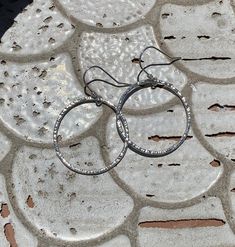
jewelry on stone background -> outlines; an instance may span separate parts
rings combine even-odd
[[[55,124],[53,134],[53,141],[56,154],[63,164],[69,169],[79,174],[86,175],[98,175],[106,172],[115,167],[122,160],[125,155],[128,148],[127,142],[125,141],[124,140],[124,145],[121,152],[119,154],[117,158],[110,164],[104,168],[99,169],[95,170],[91,170],[79,169],[72,164],[69,163],[64,157],[60,150],[58,140],[58,132],[63,119],[71,110],[78,106],[89,103],[95,103],[98,107],[102,105],[103,104],[107,106],[113,110],[115,113],[116,111],[116,107],[111,103],[101,98],[97,100],[91,97],[85,97],[87,98],[82,98],[75,101],[71,103],[66,107],[65,107],[59,115]],[[123,127],[125,135],[128,139],[128,126],[125,118],[122,118],[120,121]]]
[[[71,103],[62,110],[55,124],[53,134],[53,141],[56,154],[63,164],[69,169],[79,174],[86,175],[97,175],[102,174],[110,170],[119,164],[125,155],[128,148],[138,154],[147,157],[155,158],[165,156],[173,152],[181,146],[186,139],[190,128],[191,116],[190,108],[185,98],[172,84],[158,79],[158,78],[147,72],[147,69],[154,66],[159,66],[170,65],[177,61],[183,59],[179,57],[173,58],[159,49],[153,46],[148,46],[141,52],[139,59],[139,63],[141,70],[137,76],[137,83],[133,84],[123,83],[118,81],[111,75],[101,67],[96,65],[91,67],[86,70],[83,76],[85,94],[89,97],[79,99]],[[118,133],[124,144],[123,148],[116,159],[110,164],[104,168],[93,170],[78,169],[78,168],[71,164],[65,159],[60,150],[58,140],[58,132],[63,118],[74,108],[80,105],[88,103],[95,103],[99,107],[103,104],[112,109],[116,115],[116,125]],[[157,88],[162,88],[170,92],[180,99],[180,100],[183,105],[186,115],[186,128],[180,140],[175,144],[164,150],[156,151],[149,150],[141,147],[136,144],[129,139],[129,130],[127,122],[122,112],[122,109],[125,103],[131,95],[138,91],[149,87],[153,90]],[[117,107],[105,100],[94,91],[91,89],[90,84],[95,82],[102,82],[117,87],[128,87],[126,91],[122,95],[118,103]],[[147,49],[154,49],[163,54],[170,59],[173,59],[168,63],[150,64],[144,67],[142,65],[142,57]],[[112,83],[106,80],[96,78],[87,82],[86,79],[86,75],[90,69],[98,68],[111,78],[116,83]],[[147,79],[140,81],[140,77],[143,72],[147,75]]]
[[[160,80],[149,73],[145,70],[154,66],[159,66],[170,65],[179,60],[181,60],[181,57],[172,58],[167,54],[159,49],[153,46],[149,46],[144,49],[140,55],[139,59],[139,63],[141,70],[137,77],[137,83],[130,86],[128,88],[121,96],[117,106],[116,119],[116,124],[119,135],[123,141],[128,141],[128,146],[131,150],[140,155],[147,157],[160,157],[165,156],[173,152],[180,147],[187,138],[190,127],[191,119],[191,115],[190,108],[186,100],[183,96],[180,91],[173,86],[173,84]],[[180,99],[180,100],[183,105],[186,115],[186,127],[184,132],[182,136],[179,141],[175,144],[164,150],[158,151],[154,151],[143,148],[139,146],[133,142],[127,137],[125,135],[121,129],[121,123],[123,119],[125,119],[121,111],[125,103],[128,99],[132,95],[136,92],[145,88],[149,88],[150,87],[151,89],[162,88],[170,92]],[[168,63],[164,63],[150,64],[144,67],[142,65],[142,58],[145,52],[150,49],[154,49],[161,53],[170,59],[172,59],[172,61]],[[149,79],[140,80],[140,76],[144,71]]]
[[[186,101],[185,97],[181,96],[183,95],[171,84],[154,78],[152,79],[148,79],[133,85],[129,87],[121,97],[119,101],[117,106],[116,117],[116,124],[119,135],[124,142],[126,141],[128,142],[128,146],[131,150],[140,155],[148,157],[161,157],[167,155],[171,153],[180,147],[186,139],[190,128],[191,115],[190,114],[190,109]],[[139,146],[130,140],[128,136],[122,131],[121,130],[121,124],[125,118],[121,111],[125,103],[131,95],[132,95],[136,92],[145,88],[149,88],[149,87],[153,88],[151,89],[162,88],[170,92],[176,96],[180,99],[184,107],[186,115],[186,127],[184,132],[182,136],[178,142],[165,150],[158,151],[154,151],[143,148]]]

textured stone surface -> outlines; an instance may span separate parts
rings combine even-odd
[[[137,155],[131,151],[128,151],[121,164],[116,169],[121,179],[129,185],[136,192],[144,197],[149,198],[154,201],[177,202],[188,200],[208,190],[209,187],[216,182],[222,170],[222,163],[220,167],[214,167],[209,164],[215,159],[200,145],[198,141],[191,132],[190,134],[191,138],[177,150],[168,156],[153,159],[144,157]],[[130,139],[142,147],[154,150],[161,150],[168,147],[174,143],[176,138],[182,134],[184,125],[182,110],[180,107],[170,108],[175,112],[166,112],[148,115],[144,117],[131,116],[126,115],[127,120],[130,127]],[[116,131],[113,119],[108,125],[107,132],[107,139],[111,161],[115,157],[122,144]],[[155,136],[155,139],[150,140],[147,138]]]
[[[156,221],[155,226],[148,228],[145,226],[140,224],[139,229],[139,239],[141,247],[152,247],[156,246],[163,247],[180,246],[184,247],[188,246],[197,247],[232,246],[235,240],[235,236],[230,229],[223,212],[223,209],[220,200],[217,198],[209,198],[199,204],[183,209],[169,210],[149,208],[149,207],[143,209],[140,215],[139,223],[143,222]],[[200,218],[201,222],[194,223],[194,227],[189,227],[191,221],[195,220]],[[165,222],[165,227],[159,226],[159,222]],[[177,226],[176,222],[184,219],[184,223],[178,224]],[[176,227],[171,227],[174,223]]]
[[[116,79],[121,82],[132,84],[136,83],[140,68],[136,61],[144,48],[151,45],[157,46],[156,40],[155,40],[152,28],[148,26],[144,26],[129,32],[114,34],[84,33],[81,38],[80,57],[81,66],[84,71],[91,66],[98,65],[105,69]],[[145,89],[145,90],[135,94],[125,107],[136,109],[141,109],[152,108],[168,101],[174,97],[171,93],[159,92],[154,95],[151,89]],[[173,83],[178,89],[182,89],[187,82],[187,80],[183,73],[172,66],[162,66],[147,70],[151,73],[162,80]],[[117,103],[121,95],[126,89],[122,88],[117,89],[100,82],[94,82],[94,87],[99,94],[113,102]],[[155,62],[167,62],[167,59],[161,54],[155,51],[151,50],[143,56],[144,66]],[[102,72],[97,69],[93,69],[86,75],[89,80],[97,78],[105,78],[110,82],[114,82]],[[143,74],[142,79],[147,78]]]
[[[97,176],[88,177],[75,174],[63,166],[54,154],[54,150],[49,150],[23,147],[18,153],[14,162],[13,171],[13,180],[16,185],[15,189],[16,197],[19,203],[20,209],[28,220],[38,229],[43,229],[47,235],[61,239],[71,241],[88,239],[97,237],[107,232],[121,224],[129,213],[133,206],[132,199],[127,196],[113,181],[108,174]],[[98,144],[96,138],[88,138],[81,142],[78,153],[76,148],[65,149],[66,154],[68,154],[68,160],[76,160],[82,165],[90,166],[97,161],[97,163],[104,164],[99,153]],[[30,195],[34,205],[31,207],[26,203]]]
[[[16,17],[14,25],[7,31],[1,39],[0,51],[5,52],[12,54],[34,54],[42,52],[47,52],[54,48],[62,45],[65,40],[72,35],[74,29],[70,23],[60,14],[58,10],[54,8],[53,2],[50,0],[35,0],[32,5],[28,6],[24,12],[20,14]]]
[[[1,211],[0,218],[0,228],[1,226],[0,233],[1,247],[9,247],[11,242],[12,244],[15,243],[17,244],[18,247],[24,247],[29,246],[36,247],[37,245],[37,240],[22,224],[15,215],[8,198],[4,177],[0,174],[0,207]],[[6,229],[6,224],[10,224],[11,228],[12,226],[13,231],[7,232],[3,230]],[[7,208],[5,212],[4,214],[3,210],[3,205]],[[7,238],[10,238],[10,243],[9,241]],[[11,245],[12,247],[16,245]]]
[[[99,247],[118,247],[120,246],[131,247],[129,239],[126,236],[122,235],[120,236],[119,236],[110,241],[107,242],[107,243],[100,245],[96,246]]]
[[[0,40],[0,142],[1,146],[0,157],[0,214],[0,247],[60,247],[64,246],[109,247],[156,247],[186,246],[199,247],[230,247],[234,246],[235,178],[231,160],[235,161],[234,142],[234,112],[235,108],[234,93],[234,37],[235,33],[234,10],[234,0],[198,1],[146,1],[102,0],[98,1],[72,0],[36,0],[15,18],[14,24]],[[149,72],[163,80],[174,84],[185,96],[191,105],[195,117],[187,140],[177,151],[165,157],[153,159],[142,157],[129,150],[123,160],[112,172],[99,176],[79,176],[65,168],[58,159],[52,147],[52,129],[59,113],[67,103],[78,97],[84,97],[82,75],[89,66],[100,65],[119,81],[134,84],[139,71],[138,58],[142,49],[150,45],[161,47],[172,55],[190,59],[167,66],[151,68]],[[114,114],[105,107],[98,108],[95,104],[81,106],[69,114],[62,124],[60,135],[64,141],[62,151],[66,159],[80,168],[91,169],[100,168],[117,156],[123,145],[117,133]],[[161,88],[141,90],[126,101],[124,112],[129,125],[131,140],[144,147],[156,150],[168,147],[179,139],[184,129],[185,119],[182,106],[176,105],[176,98]],[[106,99],[115,104],[124,90],[97,83],[91,87]],[[143,58],[143,64],[170,62],[163,55],[154,51],[148,51]],[[89,78],[108,79],[99,70],[89,72]],[[5,14],[16,12],[5,8],[3,0],[0,4],[0,22]],[[9,5],[25,3],[24,0],[15,0]],[[223,208],[219,198],[223,199]]]
[[[0,144],[1,148],[0,153],[0,160],[2,160],[9,151],[11,146],[11,142],[10,141],[6,136],[1,133],[0,134]]]
[[[232,207],[232,214],[234,218],[235,212],[235,173],[234,171],[231,175],[230,182],[229,193],[231,201],[230,200]]]
[[[0,83],[0,118],[7,127],[26,140],[41,142],[52,142],[52,130],[56,119],[59,113],[69,102],[78,97],[84,97],[82,90],[72,70],[72,66],[69,57],[63,54],[56,57],[51,61],[38,62],[27,64],[20,64],[9,62],[5,65],[1,65]],[[101,113],[101,109],[87,104],[72,111],[64,121],[60,133],[65,139],[83,132],[95,122]]]
[[[194,58],[199,60],[193,61],[189,61],[183,62],[184,66],[191,71],[207,77],[218,78],[229,78],[235,76],[234,66],[235,64],[234,59],[235,55],[234,44],[235,35],[234,28],[235,24],[234,13],[228,0],[223,1],[213,1],[210,3],[197,6],[180,6],[172,4],[167,4],[162,8],[161,15],[160,25],[162,33],[162,38],[165,44],[175,56],[180,56],[184,58]]]
[[[235,85],[220,85],[219,87],[216,85],[198,84],[193,94],[193,109],[198,126],[205,138],[217,151],[221,153],[226,157],[230,159],[235,160],[235,149],[233,143],[234,143],[235,129],[234,123],[235,119],[235,106],[234,95]]]
[[[89,25],[101,27],[116,27],[126,25],[137,21],[144,18],[145,14],[150,11],[155,2],[154,0],[134,0],[136,1],[130,0],[126,1],[120,0],[102,0],[98,1],[88,0],[58,0],[70,15],[71,13],[76,19]]]
[[[119,246],[131,247],[130,242],[127,236],[123,235],[120,235],[118,236],[113,239],[108,241],[103,244],[100,244],[94,246],[96,247],[121,247]],[[58,247],[53,245],[54,246],[49,246],[52,247]]]

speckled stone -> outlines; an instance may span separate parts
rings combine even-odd
[[[104,27],[117,27],[126,25],[137,21],[145,18],[146,13],[151,10],[155,2],[154,0],[134,0],[136,1],[131,0],[127,1],[119,0],[113,1],[115,0],[101,0],[97,1],[87,0],[58,0],[66,11],[68,13],[78,20],[89,25],[96,26],[101,28]]]
[[[128,238],[129,237],[127,237],[123,235],[119,236],[111,240],[104,244],[99,245],[96,247],[118,247],[120,246],[131,247],[130,242]]]
[[[235,85],[221,85],[218,87],[217,85],[199,84],[195,88],[192,99],[193,101],[193,107],[192,107],[198,127],[202,133],[207,142],[212,145],[212,147],[222,154],[227,158],[235,161],[235,149],[233,143],[234,143],[235,129],[234,123],[235,119],[235,106],[234,95]]]
[[[194,136],[193,132],[189,134],[190,138],[177,150],[168,156],[153,159],[140,156],[130,151],[128,151],[122,162],[116,169],[120,178],[132,188],[135,192],[144,197],[154,201],[175,202],[179,202],[191,199],[208,190],[217,180],[221,174],[222,170],[222,164],[218,167],[214,167],[209,164],[214,160],[214,157],[205,150]],[[184,125],[184,120],[183,111],[181,107],[174,107],[169,109],[171,111],[147,115],[146,117],[125,115],[129,124],[130,132],[130,139],[142,147],[154,150],[159,150],[164,149],[175,143],[175,139],[183,133]],[[107,137],[110,159],[112,160],[121,148],[122,143],[115,129],[114,120],[110,121],[107,128]]]
[[[72,70],[71,61],[67,55],[62,54],[57,56],[51,61],[38,62],[27,64],[20,64],[9,62],[5,65],[0,65],[1,70],[0,79],[0,118],[7,127],[22,138],[28,141],[34,141],[42,143],[52,142],[52,130],[56,119],[64,107],[74,99],[80,97],[85,97],[79,84]],[[89,128],[98,118],[103,113],[101,109],[89,104],[74,109],[66,118],[61,127],[60,135],[65,139],[80,134]]]
[[[37,54],[41,52],[47,52],[54,48],[61,46],[73,33],[74,29],[70,22],[62,16],[62,15],[58,10],[53,7],[54,5],[51,0],[38,0],[33,2],[33,4],[27,7],[24,12],[20,14],[16,17],[14,25],[8,30],[1,39],[0,50],[1,52],[5,52],[11,54]],[[30,28],[28,27],[30,22]]]
[[[1,133],[0,134],[0,144],[1,148],[0,153],[0,161],[2,160],[9,151],[11,146],[11,142],[10,141],[6,136]]]
[[[235,199],[234,166],[231,160],[235,161],[234,142],[234,91],[234,65],[235,5],[234,0],[197,1],[111,0],[101,1],[81,0],[36,0],[17,16],[13,25],[0,40],[0,173],[0,247],[95,247],[157,247],[192,247],[233,247],[235,240]],[[186,98],[192,109],[192,128],[186,141],[177,151],[165,157],[153,159],[142,157],[128,150],[127,155],[113,171],[99,176],[81,176],[69,171],[57,158],[52,145],[53,126],[60,111],[75,98],[84,97],[82,75],[90,65],[100,65],[119,81],[134,84],[139,71],[138,58],[142,49],[150,45],[159,47],[173,56],[180,56],[193,60],[177,62],[171,65],[152,68],[148,71],[160,79],[173,84]],[[103,167],[116,157],[123,147],[123,143],[118,136],[115,124],[115,116],[105,107],[98,108],[95,104],[81,106],[68,114],[61,127],[62,151],[66,159],[81,168],[91,169]],[[156,150],[168,147],[176,141],[183,132],[185,124],[184,112],[172,95],[160,88],[142,90],[132,96],[126,103],[123,112],[128,121],[131,140],[144,147]],[[105,99],[116,105],[124,90],[97,83],[92,86]],[[163,55],[150,50],[143,58],[143,64],[169,62]],[[96,77],[106,79],[105,75],[96,70],[89,74],[89,79]],[[2,11],[14,13],[10,9],[5,10],[3,0],[0,5],[0,16]],[[15,0],[16,5],[25,1]],[[12,238],[5,238],[11,232]]]
[[[231,211],[232,215],[232,219],[234,219],[235,211],[235,172],[233,171],[231,175],[229,189],[229,194],[231,206],[232,212]]]
[[[171,210],[158,209],[147,207],[142,209],[139,220],[139,239],[141,247],[155,247],[156,245],[160,247],[171,247],[175,246],[188,247],[189,245],[193,247],[232,246],[235,240],[235,236],[229,227],[223,212],[223,208],[221,202],[218,198],[209,198],[196,205],[187,208]],[[148,228],[140,223],[154,221],[157,226]],[[200,219],[200,223],[194,223],[194,226],[188,227],[191,221],[195,220]],[[176,224],[180,220],[184,220],[184,223]],[[169,223],[167,227],[167,222]]]
[[[146,47],[152,45],[157,46],[157,44],[151,26],[144,26],[129,32],[114,34],[90,33],[84,33],[81,38],[81,45],[79,49],[80,62],[83,72],[92,65],[98,65],[105,69],[116,79],[120,82],[131,84],[137,83],[137,76],[140,71],[140,68],[137,61],[142,50]],[[131,97],[125,106],[131,109],[146,109],[161,105],[175,97],[172,94],[159,91],[155,94],[152,89],[145,89]],[[171,83],[180,90],[186,85],[187,79],[185,75],[174,67],[172,66],[161,66],[147,71],[160,79]],[[94,82],[92,88],[96,89],[96,92],[106,99],[111,100],[117,104],[120,97],[126,89],[124,88],[115,88],[100,82]],[[162,54],[153,50],[151,50],[143,56],[144,66],[154,62],[156,63],[169,62]],[[87,73],[87,79],[104,78],[113,83],[113,80],[97,69],[94,69]],[[140,79],[147,78],[143,74]]]
[[[127,247],[131,247],[130,242],[127,236],[123,235],[120,235],[116,237],[111,240],[110,240],[103,244],[93,245],[95,247],[118,247],[122,246]],[[57,245],[58,246],[54,245],[52,245],[54,246],[49,246],[52,247],[60,247]]]
[[[0,177],[0,226],[3,230],[5,225],[6,227],[6,224],[10,224],[13,228],[13,235],[15,239],[15,240],[18,244],[18,247],[24,247],[29,246],[36,247],[37,245],[37,240],[22,224],[16,216],[13,210],[9,201],[4,178],[1,174]],[[1,247],[9,247],[10,245],[4,233],[4,231],[0,230],[0,233]],[[9,214],[2,215],[2,210],[3,206],[4,204],[8,208]]]
[[[15,193],[20,209],[25,216],[38,230],[41,229],[49,236],[71,241],[81,240],[85,240],[98,237],[123,223],[123,222],[132,209],[133,205],[132,199],[128,196],[115,184],[108,174],[89,177],[75,174],[62,165],[54,154],[54,150],[41,149],[24,147],[17,153],[13,168],[13,180],[16,185],[14,189]],[[94,137],[90,137],[81,141],[79,147],[62,149],[66,153],[69,161],[73,162],[77,161],[79,166],[88,166],[104,165],[99,151],[98,142]],[[34,207],[30,208],[26,202],[30,195],[34,203]]]
[[[199,6],[182,6],[171,4],[164,5],[161,11],[160,27],[162,34],[162,41],[167,48],[176,56],[180,56],[186,58],[199,59],[195,61],[188,61],[182,62],[186,69],[197,74],[213,78],[229,78],[235,76],[235,72],[234,68],[235,64],[234,59],[235,54],[234,43],[235,36],[234,27],[235,26],[234,13],[229,0],[223,1],[212,1]]]

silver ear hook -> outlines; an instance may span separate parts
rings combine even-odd
[[[86,70],[83,75],[84,87],[84,93],[88,96],[89,96],[93,98],[102,98],[96,92],[91,89],[90,84],[92,84],[94,82],[102,82],[115,87],[126,87],[131,85],[131,84],[120,82],[117,80],[109,73],[101,67],[99,66],[92,66]],[[111,78],[116,84],[109,82],[109,81],[97,78],[89,81],[86,81],[86,74],[92,69],[94,69],[97,68],[99,69]],[[88,91],[89,89],[89,93]]]
[[[153,78],[153,75],[147,72],[146,69],[150,67],[157,66],[168,66],[172,64],[177,61],[181,60],[183,58],[179,57],[172,57],[166,53],[159,49],[153,46],[147,46],[141,53],[139,59],[139,65],[141,69],[141,70],[137,76],[137,81],[140,82],[140,77],[143,72],[145,72],[146,73],[148,78],[151,79]],[[142,65],[143,62],[142,58],[144,54],[148,49],[152,49],[156,50],[164,55],[168,58],[173,60],[167,63],[153,63],[148,65],[144,67]]]
[[[76,173],[86,175],[98,175],[107,172],[119,164],[126,154],[128,148],[136,153],[146,157],[162,157],[171,153],[180,147],[187,138],[190,127],[191,119],[191,115],[190,108],[181,92],[176,89],[172,84],[160,80],[147,72],[147,69],[152,66],[170,65],[179,60],[187,60],[179,57],[173,58],[159,49],[153,46],[149,46],[144,49],[140,55],[139,62],[141,70],[137,77],[138,83],[131,84],[120,82],[112,76],[100,66],[93,66],[87,69],[83,75],[84,87],[84,93],[91,97],[81,98],[76,100],[65,107],[59,115],[53,129],[53,141],[55,150],[58,157],[65,166]],[[95,170],[87,170],[78,168],[66,160],[61,152],[59,145],[59,130],[62,121],[67,114],[74,108],[84,104],[88,104],[92,103],[98,106],[105,105],[112,109],[116,115],[116,125],[119,135],[124,143],[122,150],[112,163],[103,168]],[[122,112],[125,103],[134,93],[145,88],[150,88],[154,89],[157,88],[163,88],[179,98],[185,110],[186,116],[186,127],[184,133],[177,143],[164,150],[156,151],[147,149],[139,146],[129,139],[129,133],[128,124]],[[92,90],[90,86],[93,82],[100,82],[117,87],[128,87],[126,91],[122,95],[119,100],[117,106],[105,100],[94,91]],[[166,63],[153,63],[143,67],[142,64],[142,57],[147,49],[155,49],[170,59],[170,62]],[[86,80],[86,74],[92,69],[99,69],[110,78],[114,81],[114,83],[107,80],[96,78],[89,81]],[[140,76],[144,71],[149,79],[148,79],[139,82]]]

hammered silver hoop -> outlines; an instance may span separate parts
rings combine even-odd
[[[136,153],[143,156],[148,157],[161,157],[169,154],[173,152],[181,146],[186,139],[190,128],[191,116],[190,108],[186,100],[182,95],[180,91],[175,88],[172,84],[153,78],[151,79],[147,79],[131,86],[127,89],[121,97],[119,101],[117,106],[116,119],[116,125],[118,133],[122,140],[127,142],[130,149]],[[158,151],[154,151],[143,148],[139,146],[133,142],[129,139],[129,135],[125,135],[121,128],[120,124],[125,118],[121,111],[124,105],[128,98],[136,92],[145,88],[149,88],[150,87],[153,89],[158,88],[162,88],[170,92],[179,98],[184,108],[186,115],[186,127],[184,133],[180,139],[177,143],[172,145],[168,148],[164,150]]]
[[[117,158],[110,164],[104,168],[99,169],[95,170],[91,170],[79,169],[73,165],[68,162],[64,157],[60,150],[59,144],[58,141],[58,134],[61,123],[65,116],[73,109],[78,106],[89,103],[94,103],[98,106],[102,105],[103,104],[107,106],[113,110],[116,114],[116,107],[111,103],[107,101],[100,98],[98,104],[96,99],[89,97],[85,97],[87,98],[83,98],[76,100],[65,107],[61,112],[58,117],[54,126],[53,135],[53,140],[54,146],[56,153],[57,156],[64,165],[69,169],[76,173],[84,175],[97,175],[102,174],[110,170],[116,166],[118,165],[125,155],[128,148],[128,146],[127,141],[124,141],[124,145],[121,152],[119,154]],[[129,133],[127,123],[124,117],[119,121],[118,120],[120,131],[128,138]]]

